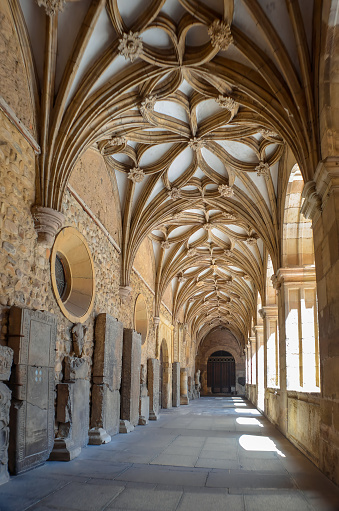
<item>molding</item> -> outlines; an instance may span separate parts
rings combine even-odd
[[[36,154],[41,154],[41,149],[39,145],[33,136],[22,122],[16,115],[14,111],[7,103],[1,95],[0,98],[0,109],[13,125],[15,126],[32,148]]]
[[[276,274],[276,278],[279,285],[284,284],[294,284],[298,283],[299,284],[312,283],[316,284],[316,274],[315,267],[313,266],[311,267],[279,268]]]

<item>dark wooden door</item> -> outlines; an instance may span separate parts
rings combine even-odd
[[[235,387],[235,362],[233,356],[227,352],[216,352],[210,356],[207,366],[207,385],[211,387],[212,393],[232,393],[232,387]]]

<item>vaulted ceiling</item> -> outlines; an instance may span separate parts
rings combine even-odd
[[[134,257],[146,235],[152,239],[157,268],[155,316],[159,314],[161,297],[169,284],[173,290],[173,314],[177,317],[182,307],[193,336],[224,324],[240,338],[246,339],[256,307],[257,293],[264,294],[265,249],[277,265],[279,258],[279,219],[277,204],[279,182],[287,147],[292,151],[305,179],[311,179],[318,157],[318,143],[314,120],[317,114],[314,99],[316,84],[313,74],[318,56],[314,51],[320,20],[320,0],[82,0],[76,1],[20,0],[32,50],[31,56],[26,55],[36,73],[36,108],[40,121],[40,204],[59,210],[68,178],[79,156],[89,147],[95,147],[104,157],[110,172],[114,173],[118,184],[122,215],[122,286],[128,286]],[[53,15],[53,4],[63,6],[63,11]]]

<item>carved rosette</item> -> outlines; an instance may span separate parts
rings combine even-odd
[[[229,249],[225,249],[224,251],[224,255],[228,257],[232,255],[232,251]]]
[[[161,243],[161,248],[165,249],[165,250],[170,248],[170,242],[167,240],[163,241]]]
[[[203,225],[203,229],[207,231],[210,231],[212,228],[213,227],[211,223],[206,223]]]
[[[126,143],[126,139],[123,137],[112,137],[111,142],[110,140],[110,145],[122,145]]]
[[[223,185],[219,185],[218,190],[221,196],[222,197],[226,198],[233,197],[234,195],[234,191],[232,187],[225,184],[221,184]]]
[[[171,188],[173,189],[168,190],[168,195],[171,200],[176,200],[182,197],[182,193],[181,190],[175,187]]]
[[[247,244],[251,246],[255,246],[257,244],[257,240],[254,236],[250,236],[245,240]]]
[[[257,131],[265,138],[277,138],[279,135],[275,132],[271,130],[264,128],[262,128]]]
[[[154,107],[157,99],[156,95],[152,96],[152,95],[148,96],[142,101],[140,108],[140,112],[144,118],[145,117],[146,117],[148,113],[150,113],[154,111]]]
[[[38,6],[40,7],[44,7],[48,16],[52,16],[56,14],[58,12],[63,11],[66,1],[67,0],[36,0]]]
[[[178,282],[181,283],[185,283],[187,281],[186,277],[182,274],[178,276]]]
[[[34,206],[32,209],[32,214],[35,228],[38,234],[38,243],[45,243],[52,247],[56,235],[63,225],[64,221],[64,215],[60,212],[50,208],[39,206]]]
[[[237,218],[236,214],[225,212],[222,213],[223,218],[225,218],[227,220],[236,220]]]
[[[196,152],[197,151],[201,149],[205,144],[205,143],[202,139],[194,137],[193,138],[189,140],[188,145],[192,150]]]
[[[270,168],[268,164],[262,161],[260,161],[260,162],[255,168],[255,169],[257,172],[257,176],[263,176],[266,180],[269,179],[270,175]]]
[[[130,286],[120,286],[119,289],[119,295],[122,302],[122,303],[126,303],[126,302],[129,297],[131,293],[132,289]]]
[[[212,46],[217,48],[220,50],[227,50],[229,46],[233,43],[233,38],[229,24],[225,23],[218,19],[215,19],[208,29],[208,33],[210,37]]]
[[[191,257],[197,255],[197,249],[192,247],[193,248],[189,248],[187,251],[186,255],[189,257]]]
[[[139,183],[142,182],[145,176],[145,175],[142,169],[141,170],[138,166],[131,169],[127,176],[131,181],[135,183]]]
[[[132,62],[139,57],[142,52],[143,46],[142,41],[140,37],[138,32],[134,33],[131,31],[128,33],[130,34],[124,33],[122,38],[119,41],[120,43],[118,47],[118,50],[121,56],[124,56],[126,60],[130,60]]]
[[[232,98],[228,96],[219,95],[216,101],[219,105],[221,108],[226,109],[231,112],[239,107],[239,104]]]

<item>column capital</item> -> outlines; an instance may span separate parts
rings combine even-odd
[[[318,165],[314,176],[314,180],[305,184],[302,194],[304,201],[301,210],[302,214],[307,218],[310,218],[315,221],[321,213],[330,195],[335,189],[339,192],[339,156],[332,156],[320,161]]]
[[[268,318],[277,318],[278,316],[278,305],[274,304],[272,305],[267,305],[262,307],[259,312],[262,311],[263,316],[261,317]]]
[[[314,266],[306,266],[304,267],[295,267],[279,268],[275,276],[277,285],[276,289],[280,288],[282,284],[304,284],[310,282],[316,282],[316,274]]]
[[[65,218],[62,213],[51,208],[39,206],[33,206],[32,210],[32,214],[35,228],[38,234],[38,242],[46,244],[50,247],[53,245],[55,237],[57,233],[62,227],[64,223]]]

